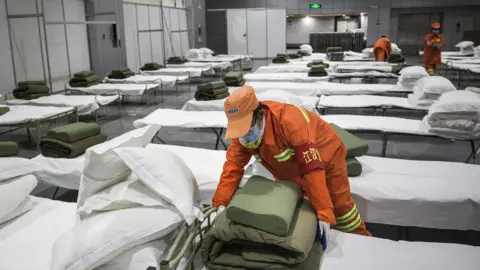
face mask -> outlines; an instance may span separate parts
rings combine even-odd
[[[243,141],[248,144],[256,142],[260,137],[261,135],[261,130],[257,127],[259,126],[255,125],[254,126],[247,134],[242,137]]]
[[[439,34],[440,32],[440,30],[432,30],[432,33],[435,34]]]

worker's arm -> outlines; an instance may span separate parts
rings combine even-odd
[[[300,173],[305,183],[304,187],[308,197],[314,208],[317,214],[318,219],[331,224],[335,224],[334,208],[330,196],[326,182],[326,176],[322,159],[318,150],[313,143],[316,135],[311,126],[311,121],[307,111],[302,109],[291,106],[286,113],[286,120],[281,124],[286,137],[293,148],[295,152],[295,158],[299,165]]]
[[[387,49],[388,55],[390,55],[392,51],[392,46],[390,41],[388,41],[387,44]]]
[[[431,39],[431,37],[428,33],[426,36],[425,34],[424,42],[425,46],[430,47],[432,46]]]
[[[226,161],[223,167],[223,171],[221,175],[220,180],[213,198],[212,205],[216,207],[228,204],[231,199],[233,195],[236,191],[241,180],[244,174],[244,167],[247,165],[251,158],[251,155],[246,148],[239,143],[238,139],[234,139],[231,144],[227,151],[226,156]]]

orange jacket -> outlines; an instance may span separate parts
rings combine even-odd
[[[391,42],[389,39],[385,38],[379,38],[374,45],[374,52],[379,48],[384,50],[386,53],[388,58],[388,56],[390,56],[392,49]]]
[[[247,148],[240,143],[238,139],[233,140],[227,152],[226,159],[220,181],[213,199],[213,206],[226,205],[234,194],[244,173],[244,166],[250,161],[252,154],[266,168],[273,174],[276,180],[286,180],[296,182],[311,202],[319,219],[332,224],[336,224],[333,205],[327,185],[326,174],[324,168],[309,165],[316,164],[328,164],[334,154],[344,146],[334,129],[317,115],[312,112],[292,105],[268,101],[264,102],[265,128],[260,145],[256,148]],[[338,187],[339,191],[331,194],[339,194],[348,189],[348,197],[351,201],[346,168],[337,168],[345,171],[345,178],[333,188]],[[345,161],[345,155],[340,158]]]
[[[428,33],[430,34],[425,35],[424,42],[424,53],[423,60],[425,65],[436,65],[441,63],[441,53],[444,43],[444,36],[441,34],[436,35],[432,33]],[[439,48],[434,47],[433,44],[440,44],[441,47]]]

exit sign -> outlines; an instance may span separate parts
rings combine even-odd
[[[321,4],[310,4],[310,8],[313,9],[320,9],[321,8]]]

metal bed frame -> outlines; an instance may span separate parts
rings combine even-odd
[[[222,144],[225,150],[229,148],[228,147],[222,136],[225,130],[225,128],[195,128],[195,130],[204,129],[210,129],[215,133],[216,137],[215,150],[218,150],[219,144]],[[159,136],[158,132],[157,132],[154,137],[151,141],[153,144],[155,139],[156,139],[163,144],[168,144]]]
[[[455,74],[451,76],[452,80],[456,79],[458,88],[461,88],[462,82],[465,80],[462,80],[462,75],[466,75],[467,77],[467,83],[473,81],[472,77],[477,76],[479,77],[478,81],[479,79],[480,81],[480,73],[474,72],[470,69],[466,69],[456,68],[452,65],[454,65],[454,61],[450,60],[448,60],[445,65],[444,76],[449,79],[449,73],[459,73],[458,74],[455,79]],[[480,64],[478,64],[479,69],[480,68]],[[467,85],[465,86],[469,86],[471,85]]]
[[[328,114],[328,111],[331,110],[340,109],[345,110],[366,109],[372,109],[374,115],[377,115],[377,110],[381,110],[381,114],[382,116],[386,116],[389,110],[393,109],[406,110],[404,111],[415,112],[422,112],[426,115],[428,113],[428,109],[422,110],[424,109],[413,109],[395,106],[385,105],[377,106],[355,107],[326,107],[318,105],[317,106],[316,108],[320,115],[324,115]]]
[[[20,129],[22,128],[26,128],[29,142],[32,143],[30,128],[35,128],[35,133],[36,147],[38,151],[40,143],[41,135],[41,125],[47,123],[56,125],[56,120],[66,117],[73,116],[73,121],[78,123],[78,118],[77,109],[73,107],[73,108],[65,112],[59,113],[55,115],[49,117],[43,118],[38,119],[34,121],[27,122],[15,124],[0,124],[0,127],[5,128],[11,128],[8,130],[0,133],[0,135],[6,134]],[[15,104],[10,106],[16,106]]]
[[[169,249],[165,259],[161,260],[157,266],[157,269],[164,270],[172,270],[177,269],[177,267],[180,262],[185,256],[188,250],[190,253],[187,259],[185,269],[189,268],[193,270],[195,269],[194,264],[194,258],[200,249],[203,242],[203,239],[207,231],[211,228],[213,220],[212,214],[217,212],[217,208],[213,207],[207,207],[202,209],[202,213],[206,216],[203,221],[195,220],[191,226],[183,224],[178,234],[177,235],[173,244]],[[204,226],[205,220],[206,222],[206,226]]]

